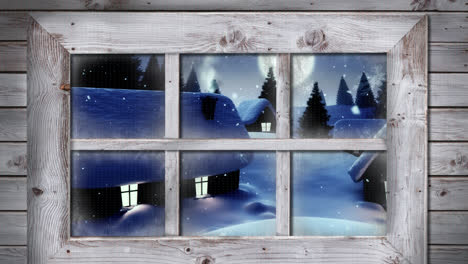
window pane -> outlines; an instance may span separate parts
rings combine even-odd
[[[274,72],[276,61],[276,55],[185,55],[181,56],[181,133],[183,138],[275,138],[276,77]],[[271,122],[271,129],[267,131],[261,127],[262,122]]]
[[[364,236],[385,235],[386,227],[386,152],[293,152],[292,157],[292,234],[299,236],[311,235],[332,236]]]
[[[71,100],[72,138],[164,138],[165,115],[164,102],[164,55],[71,55]]]
[[[276,161],[274,152],[230,152],[219,151],[215,152],[182,152],[181,157],[181,234],[185,236],[266,236],[275,235],[276,231],[275,222],[276,207],[275,193]],[[204,177],[201,182],[194,181],[198,177]]]
[[[294,138],[385,138],[386,134],[379,131],[386,126],[386,54],[321,54],[319,55],[292,55],[292,133]]]
[[[164,152],[141,152],[131,151],[127,152],[107,151],[72,151],[71,183],[71,236],[162,236],[164,232]]]

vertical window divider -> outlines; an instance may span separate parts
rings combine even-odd
[[[174,151],[165,151],[165,236],[180,236],[180,230],[179,225],[180,223],[180,209],[180,194],[179,196],[180,188],[180,155],[179,151]],[[179,54],[165,54],[165,138],[179,138],[179,109],[180,95],[179,90],[180,84],[179,86],[180,76],[179,78],[180,67]]]
[[[290,161],[290,151],[276,151],[276,236],[290,236]],[[276,65],[277,84],[276,103],[276,119],[277,129],[276,127],[277,138],[285,139],[290,138],[290,73],[291,63],[290,54],[278,54]]]

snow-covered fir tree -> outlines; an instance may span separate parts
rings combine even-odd
[[[274,109],[276,109],[276,81],[272,67],[270,67],[266,78],[262,86],[262,90],[260,95],[259,98],[264,98],[268,100],[270,102]]]
[[[221,94],[218,83],[217,83],[216,79],[213,79],[212,81],[210,90],[212,93]]]
[[[380,88],[377,95],[377,103],[376,114],[376,118],[385,119],[386,119],[387,105],[387,82],[385,81],[383,81],[380,86]]]
[[[199,83],[198,79],[197,74],[193,66],[192,65],[191,71],[189,75],[186,83],[184,86],[182,91],[185,92],[201,92]]]
[[[337,94],[336,103],[336,105],[350,105],[350,106],[354,105],[353,98],[351,93],[343,76],[342,75],[340,82]]]
[[[302,116],[299,120],[299,133],[302,138],[325,138],[329,137],[329,131],[333,128],[327,124],[330,118],[330,117],[324,103],[322,101],[320,94],[320,90],[316,81],[313,88],[313,89],[309,98],[307,102],[307,106]]]
[[[164,70],[160,66],[157,60],[157,56],[156,55],[152,55],[149,60],[148,65],[144,74],[141,82],[141,86],[145,89],[158,90],[164,90],[165,88],[165,75]]]
[[[360,108],[363,108],[376,107],[376,102],[371,88],[369,82],[365,73],[363,71],[357,91],[355,104]]]

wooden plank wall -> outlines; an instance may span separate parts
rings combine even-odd
[[[468,52],[468,0],[401,0],[387,1],[365,0],[296,0],[292,1],[276,0],[243,0],[221,1],[216,0],[194,1],[175,0],[171,1],[148,0],[124,1],[100,0],[79,0],[61,1],[57,0],[15,1],[0,0],[0,42],[0,263],[26,263],[26,257],[26,77],[26,29],[28,21],[27,10],[120,10],[208,10],[269,10],[358,11],[381,12],[386,11],[423,12],[429,15],[430,26],[429,101],[429,214],[429,259],[432,264],[468,263]]]

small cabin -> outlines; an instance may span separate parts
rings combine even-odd
[[[269,101],[263,98],[258,99],[250,100],[241,102],[238,107],[238,111],[241,118],[248,132],[256,132],[271,133],[275,133],[276,129],[276,117],[275,110]]]

